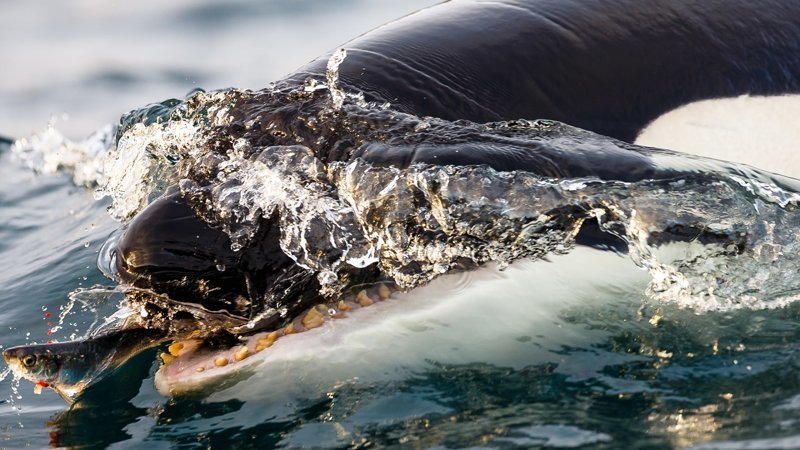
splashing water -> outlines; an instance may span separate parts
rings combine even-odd
[[[113,145],[113,141],[117,131],[115,126],[109,124],[99,129],[90,136],[78,143],[65,138],[56,128],[52,121],[45,131],[28,138],[18,139],[12,147],[12,151],[29,167],[44,174],[51,174],[63,171],[71,173],[73,181],[77,186],[96,187],[104,176],[103,157]]]
[[[120,323],[132,313],[129,308],[125,308],[124,296],[126,288],[118,286],[110,287],[97,285],[90,288],[79,288],[69,293],[67,302],[60,307],[57,323],[49,329],[49,334],[54,335],[63,329],[68,318],[75,320],[71,325],[75,327],[73,332],[67,337],[71,340],[88,336],[115,324]],[[76,305],[81,305],[77,310]],[[117,301],[113,301],[116,297]]]
[[[347,55],[346,51],[343,47],[334,52],[329,59],[326,69],[326,77],[328,89],[330,93],[332,109],[335,111],[339,111],[343,105],[345,97],[345,92],[338,87],[339,67],[345,59]]]
[[[12,372],[10,368],[6,367],[1,373],[0,371],[0,382],[1,382],[11,374],[12,374]]]
[[[589,139],[613,149],[616,143],[557,123],[521,121],[479,125],[403,115],[363,102],[363,96],[346,94],[337,86],[338,68],[347,55],[342,48],[329,59],[326,85],[309,79],[301,90],[279,86],[256,93],[233,90],[193,94],[185,102],[173,104],[169,117],[149,124],[125,123],[115,146],[108,147],[108,131],[88,140],[98,145],[71,145],[49,133],[15,145],[17,153],[41,170],[70,170],[88,184],[98,186],[98,194],[112,197],[111,215],[124,220],[138,212],[169,185],[177,183],[203,219],[229,233],[234,251],[247,246],[257,231],[260,218],[279,218],[282,250],[304,268],[316,272],[326,296],[342,292],[341,273],[376,264],[404,289],[422,285],[442,273],[495,261],[503,266],[521,258],[536,258],[569,251],[584,221],[592,220],[627,243],[631,259],[652,275],[649,296],[700,310],[779,307],[797,300],[798,282],[790,269],[797,263],[798,241],[795,231],[799,195],[794,182],[744,167],[642,148],[637,150],[652,157],[658,164],[687,170],[673,179],[632,182],[605,181],[597,178],[554,178],[526,172],[499,172],[483,166],[440,166],[416,165],[403,169],[374,166],[361,159],[333,161],[322,155],[346,143],[351,149],[381,141],[389,145],[412,142],[446,146],[472,141],[507,139],[563,145]],[[295,124],[272,114],[277,105],[293,109]],[[357,139],[351,142],[336,135],[336,128],[348,128]],[[71,149],[62,156],[52,148]]]
[[[98,180],[97,198],[108,196],[113,200],[109,212],[115,219],[126,220],[131,218],[151,201],[159,196],[169,184],[175,181],[173,173],[178,162],[197,149],[196,133],[198,129],[193,125],[183,121],[172,121],[165,124],[152,124],[147,126],[136,124],[126,131],[120,138],[115,151],[108,153],[104,159],[102,178]]]
[[[628,244],[632,259],[653,276],[649,291],[653,297],[701,310],[780,307],[797,299],[798,282],[791,268],[797,266],[798,237],[792,226],[800,220],[795,202],[783,206],[767,197],[754,196],[734,178],[724,175],[674,180],[667,186],[662,182],[625,183],[583,179],[579,187],[521,172],[497,172],[487,168],[415,166],[407,170],[379,169],[358,161],[332,169],[339,195],[346,198],[367,241],[373,245],[368,252],[380,255],[381,268],[407,287],[423,284],[439,273],[447,272],[461,257],[479,263],[491,260],[503,263],[567,251],[584,219],[598,219],[602,228],[623,238]],[[662,236],[671,230],[692,230],[690,242],[671,241]],[[440,237],[426,239],[432,232]]]
[[[799,283],[788,269],[794,266],[799,242],[791,224],[798,222],[796,183],[744,167],[646,149],[641,150],[666,166],[690,168],[674,179],[631,182],[606,181],[595,178],[552,178],[525,172],[499,172],[483,166],[439,166],[415,165],[405,170],[375,166],[361,160],[323,162],[316,145],[253,145],[259,135],[248,130],[243,136],[228,141],[230,146],[210,172],[217,174],[214,180],[200,177],[181,181],[181,188],[207,220],[226,231],[233,239],[235,249],[246,246],[255,232],[259,218],[279,217],[282,249],[301,266],[315,271],[328,293],[340,292],[344,286],[338,284],[342,271],[376,264],[402,287],[411,288],[426,283],[439,274],[492,261],[505,265],[521,258],[536,258],[568,251],[585,220],[597,220],[602,229],[626,241],[632,259],[652,276],[649,295],[703,311],[737,308],[774,308],[795,301]],[[357,129],[364,117],[371,117],[366,142],[376,138],[375,121],[385,120],[393,134],[387,142],[415,140],[442,146],[462,143],[465,135],[481,140],[504,136],[558,143],[598,137],[556,123],[520,121],[479,126],[404,116],[353,101],[342,106],[349,115],[346,125]],[[318,130],[331,120],[325,111],[306,119]],[[207,142],[218,142],[221,130],[206,130]],[[233,92],[238,106],[247,106],[248,96]],[[326,95],[324,91],[304,91],[305,99]],[[229,123],[243,120],[229,107]],[[298,131],[285,139],[302,140]],[[614,142],[599,140],[597,145],[614,146]]]

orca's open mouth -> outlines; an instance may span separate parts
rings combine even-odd
[[[235,372],[252,367],[254,363],[263,362],[263,357],[253,357],[269,350],[274,345],[281,344],[292,335],[299,335],[318,329],[323,333],[336,321],[349,322],[351,317],[359,315],[361,310],[384,301],[396,301],[392,298],[397,289],[389,284],[380,283],[375,285],[354,290],[338,301],[318,304],[303,312],[285,326],[275,330],[261,332],[241,337],[239,344],[222,346],[206,342],[201,338],[191,335],[184,339],[175,341],[168,346],[167,351],[160,355],[163,364],[156,375],[156,386],[164,395],[179,395],[197,391],[222,380],[229,380]]]

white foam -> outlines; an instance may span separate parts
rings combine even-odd
[[[27,166],[38,172],[46,174],[53,174],[63,171],[71,174],[73,182],[79,186],[91,187],[96,186],[103,173],[103,157],[113,145],[116,127],[110,124],[104,126],[88,137],[80,141],[73,141],[65,137],[52,121],[43,132],[34,134],[28,138],[18,139],[12,147],[12,152],[18,156]]]
[[[197,127],[188,121],[170,121],[163,124],[159,123],[149,125],[137,124],[133,126],[122,135],[115,150],[104,155],[102,176],[98,181],[99,187],[97,191],[97,197],[109,196],[113,200],[108,213],[118,220],[127,220],[140,211],[168,185],[177,181],[175,162],[197,151],[201,144],[197,139]]]

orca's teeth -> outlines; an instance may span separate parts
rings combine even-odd
[[[241,345],[209,354],[200,352],[203,341],[192,335],[181,341],[176,341],[169,345],[168,351],[160,355],[164,363],[160,371],[171,371],[170,377],[179,378],[183,376],[190,378],[195,374],[206,372],[222,375],[229,369],[219,370],[225,368],[235,368],[238,363],[273,346],[277,341],[286,336],[303,332],[324,326],[329,320],[346,318],[349,313],[392,297],[393,289],[383,283],[369,288],[358,291],[356,295],[328,304],[319,304],[309,309],[284,327],[274,331],[258,333],[247,337]]]
[[[173,342],[175,343],[170,344],[168,348],[168,350],[171,355],[176,357],[179,356],[180,352],[184,347],[184,343],[182,342]]]
[[[272,346],[279,336],[279,332],[273,331],[259,338],[258,338],[255,349],[256,352],[259,352],[263,350]]]
[[[236,362],[240,362],[246,358],[250,355],[250,352],[247,346],[242,346],[234,355],[234,359]]]
[[[361,290],[356,297],[356,300],[360,306],[365,307],[372,305],[375,302],[367,295],[366,290]]]
[[[170,363],[176,359],[176,356],[170,353],[165,353],[161,352],[160,357],[165,365]]]
[[[318,327],[323,324],[325,320],[325,316],[316,307],[309,310],[307,314],[303,317],[302,321],[302,325],[307,329],[312,329]]]
[[[384,300],[388,299],[391,295],[391,290],[384,284],[379,284],[377,290],[378,295],[380,299],[380,300]]]

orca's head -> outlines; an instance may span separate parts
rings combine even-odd
[[[277,219],[263,219],[256,235],[248,246],[238,251],[232,250],[230,238],[226,233],[211,226],[198,216],[177,188],[170,188],[163,196],[153,202],[131,221],[116,244],[114,267],[121,282],[139,288],[148,290],[172,300],[199,306],[208,311],[220,313],[247,320],[267,306],[279,306],[310,293],[315,293],[313,273],[298,266],[280,249]]]

